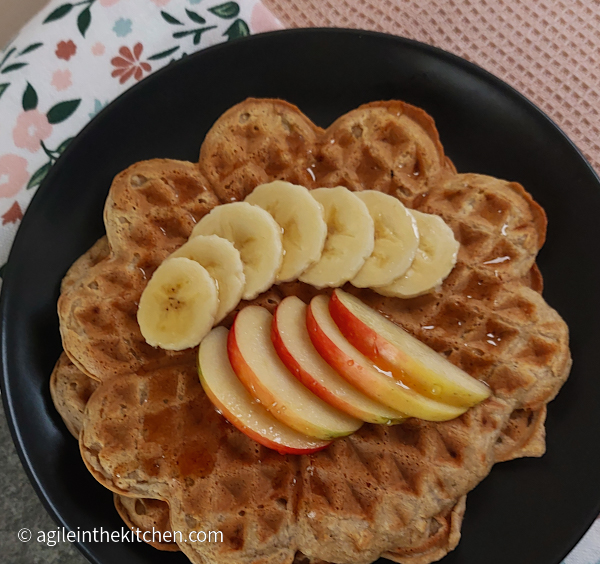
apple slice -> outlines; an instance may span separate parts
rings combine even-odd
[[[391,424],[402,422],[407,417],[371,399],[351,385],[326,363],[316,350],[310,339],[306,325],[307,306],[297,296],[289,296],[280,303],[275,312],[271,329],[271,339],[282,362],[295,377],[311,391],[332,406],[365,422]]]
[[[235,374],[250,393],[278,420],[299,432],[309,436],[326,440],[351,434],[361,426],[362,422],[334,408],[312,393],[293,376],[278,357],[270,337],[273,316],[264,308],[257,306],[247,306],[237,314],[228,337],[228,355]]]
[[[329,303],[329,311],[334,321],[346,339],[381,369],[387,372],[391,372],[394,377],[421,394],[444,403],[461,407],[471,407],[481,402],[490,396],[491,392],[487,386],[454,365],[441,355],[371,308],[354,296],[336,288]]]
[[[328,306],[329,298],[323,295],[313,297],[308,309],[307,326],[312,343],[327,363],[351,384],[373,399],[409,416],[432,421],[441,421],[453,419],[465,412],[467,408],[452,406],[430,399],[414,391],[385,371],[381,370],[347,341],[331,317]]]
[[[282,454],[309,454],[326,448],[331,442],[311,438],[297,432],[278,421],[261,405],[256,402],[237,378],[229,362],[227,354],[227,328],[217,327],[210,332],[201,343],[199,351],[199,375],[202,386],[210,400],[229,422],[249,437],[264,446],[275,450]]]

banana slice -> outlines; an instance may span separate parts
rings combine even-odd
[[[245,283],[245,278],[243,270],[243,264],[239,252],[230,241],[215,235],[199,236],[189,240],[175,252],[171,254],[169,258],[184,257],[194,261],[204,267],[215,281],[217,286],[219,303],[214,323],[218,323],[231,311],[237,306],[241,299]]]
[[[206,270],[196,262],[183,257],[167,259],[158,267],[141,295],[137,316],[141,332],[148,344],[168,350],[181,350],[198,345],[202,339],[212,328],[218,306],[218,296],[215,282]]]
[[[327,234],[327,226],[323,218],[323,208],[311,195],[307,188],[282,181],[275,181],[257,187],[246,197],[245,201],[251,204],[259,206],[269,212],[282,229],[283,261],[276,279],[277,283],[295,280],[310,266],[318,261],[321,256]]]
[[[426,214],[413,210],[409,212],[415,217],[420,238],[419,245],[414,261],[406,273],[388,285],[380,287],[373,288],[376,292],[386,296],[409,298],[428,293],[443,282],[455,265],[460,244],[455,240],[453,232],[440,216],[430,214]]]
[[[397,278],[406,273],[415,258],[419,242],[419,236],[415,219],[399,200],[389,195],[373,190],[362,191],[354,194],[365,203],[374,222],[375,230],[375,243],[373,252],[358,273],[350,282],[355,286],[361,288],[375,287],[389,284]]]
[[[246,300],[253,299],[272,285],[281,266],[283,256],[282,237],[281,229],[277,223],[270,214],[258,206],[254,206],[246,202],[235,202],[216,207],[194,227],[191,238],[201,235],[217,235],[230,241],[240,253],[243,264],[246,284],[241,297]]]
[[[299,277],[300,281],[310,284],[318,288],[341,286],[356,275],[372,252],[374,247],[374,223],[364,202],[346,188],[342,187],[334,188],[321,188],[313,190],[309,193],[324,207],[324,218],[327,225],[327,236],[321,257],[318,262],[310,267]]]

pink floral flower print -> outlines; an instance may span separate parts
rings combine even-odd
[[[57,70],[53,73],[52,78],[51,85],[58,91],[62,91],[68,89],[72,84],[72,76],[71,71],[67,69],[68,70]]]
[[[102,42],[97,42],[91,47],[91,51],[94,56],[100,56],[104,54],[105,52],[105,46]]]
[[[2,225],[6,225],[8,223],[16,223],[23,218],[23,213],[17,201],[13,203],[13,204],[6,213],[2,215]]]
[[[74,55],[76,54],[77,48],[75,44],[72,40],[67,41],[62,41],[58,43],[55,53],[58,58],[67,61]]]
[[[100,0],[100,5],[104,6],[105,7],[109,7],[119,2],[119,0]]]
[[[253,8],[250,21],[250,25],[253,33],[260,33],[279,29],[283,29],[283,26],[277,19],[263,4],[259,2]]]
[[[0,197],[11,197],[17,194],[25,184],[29,177],[27,170],[27,160],[22,157],[12,154],[5,154],[0,157]]]
[[[152,1],[155,5],[159,7],[163,7],[167,5],[172,0],[152,0]]]
[[[16,147],[29,149],[32,153],[39,150],[40,146],[40,142],[48,138],[52,132],[52,126],[49,122],[46,116],[37,110],[34,109],[22,112],[18,117],[16,125],[13,131],[13,140]]]
[[[139,81],[143,76],[143,71],[150,72],[152,67],[146,62],[140,62],[140,57],[144,48],[141,43],[137,43],[133,48],[133,52],[127,47],[123,46],[119,50],[120,57],[115,57],[111,60],[111,64],[116,67],[111,76],[120,78],[119,82],[122,84],[132,77]]]

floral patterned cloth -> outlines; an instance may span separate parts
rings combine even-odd
[[[13,240],[28,203],[50,169],[75,135],[106,105],[133,84],[172,61],[208,46],[251,34],[282,28],[281,23],[257,0],[83,0],[79,1],[51,0],[48,6],[38,14],[0,54],[0,279]],[[596,522],[585,537],[566,559],[564,564],[600,564],[600,520]]]
[[[75,135],[107,104],[138,81],[174,60],[211,45],[259,32],[281,28],[279,21],[257,0],[84,0],[75,2],[52,0],[0,54],[0,278],[7,259],[11,245],[28,203],[50,169]]]

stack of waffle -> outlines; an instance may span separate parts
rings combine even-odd
[[[206,135],[198,163],[158,160],[137,163],[115,178],[105,206],[106,236],[74,264],[63,281],[58,307],[64,352],[50,380],[54,402],[71,432],[78,437],[83,461],[99,482],[114,492],[116,507],[127,524],[142,529],[175,530],[186,540],[192,531],[222,530],[223,543],[161,543],[155,548],[182,551],[195,563],[246,563],[337,562],[367,564],[382,556],[404,564],[426,564],[438,560],[458,544],[466,494],[487,475],[495,462],[544,454],[546,408],[566,379],[571,364],[566,323],[541,297],[542,279],[534,260],[545,239],[545,214],[520,185],[477,174],[458,174],[444,152],[432,119],[424,111],[400,102],[375,102],[349,112],[323,131],[296,108],[282,101],[250,99],[228,110]],[[343,185],[352,190],[375,189],[393,195],[408,207],[442,216],[461,244],[457,266],[438,291],[410,300],[383,297],[368,290],[344,287],[492,389],[494,395],[455,420],[439,423],[410,419],[398,426],[366,425],[317,454],[284,456],[259,445],[226,422],[205,396],[197,376],[196,350],[169,352],[147,346],[135,320],[140,295],[160,262],[185,242],[196,222],[216,205],[243,199],[256,185],[279,178],[310,188]],[[318,291],[300,282],[278,285],[252,301],[273,310],[284,296],[293,294],[307,300]],[[222,322],[229,327],[233,313]]]

